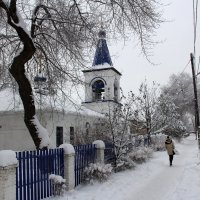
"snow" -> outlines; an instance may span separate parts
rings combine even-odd
[[[97,148],[105,149],[105,143],[101,140],[97,140],[92,143],[95,144]]]
[[[0,112],[7,111],[20,111],[24,110],[22,102],[18,93],[19,92],[14,93],[11,89],[5,89],[0,92]],[[86,116],[94,116],[102,118],[104,117],[104,115],[86,108],[87,107],[81,106],[82,105],[76,107],[76,108],[68,102],[66,102],[66,105],[60,105],[54,102],[54,108],[56,108],[56,111],[64,112],[62,111],[64,110],[66,114],[78,114]],[[48,110],[52,111],[52,102],[51,98],[47,96],[46,98],[45,96],[45,103],[43,103],[42,108],[43,110],[48,111]],[[35,105],[38,110],[40,108],[40,104],[39,106],[35,100]]]
[[[49,180],[53,180],[54,183],[65,183],[66,181],[66,180],[62,178],[63,177],[58,175],[52,174],[49,175]]]
[[[95,183],[92,185],[81,185],[75,188],[75,190],[71,192],[67,192],[64,197],[54,198],[49,198],[52,200],[108,200],[156,200],[199,200],[200,176],[200,160],[198,147],[197,142],[194,135],[184,139],[181,143],[176,143],[176,147],[180,153],[180,155],[175,155],[173,165],[172,167],[169,167],[168,158],[166,151],[162,152],[155,152],[151,160],[143,164],[137,165],[135,169],[122,172],[114,174],[109,178],[109,180],[103,183]]]
[[[112,68],[112,66],[110,65],[111,64],[105,63],[101,65],[96,65],[91,68],[92,69],[103,69]]]
[[[3,167],[16,164],[18,163],[16,156],[16,153],[14,151],[10,150],[1,150],[0,153],[0,166]]]
[[[83,115],[94,116],[100,117],[101,118],[105,117],[103,114],[96,112],[92,110],[85,108],[87,107],[81,106],[80,105],[80,109],[77,111],[74,110],[70,112],[77,112]]]
[[[64,143],[66,144],[62,144],[58,147],[61,148],[63,148],[66,155],[67,154],[75,154],[75,152],[74,147],[70,144]]]
[[[36,126],[37,132],[40,139],[41,139],[40,148],[46,147],[50,145],[51,144],[49,134],[47,130],[47,129],[44,128],[40,123],[36,115],[35,115],[33,120],[32,121]]]

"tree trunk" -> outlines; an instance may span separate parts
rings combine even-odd
[[[24,109],[24,121],[29,131],[37,150],[38,149],[40,148],[41,141],[41,138],[39,138],[39,133],[33,120],[36,114],[35,107],[32,90],[31,85],[28,79],[25,74],[25,64],[31,59],[35,52],[35,47],[31,37],[26,29],[27,28],[22,25],[24,21],[19,21],[21,20],[17,11],[16,2],[16,0],[11,0],[9,6],[8,8],[8,6],[4,1],[0,0],[0,7],[4,9],[6,11],[7,15],[8,24],[15,29],[23,45],[23,48],[20,53],[16,55],[9,70],[12,75],[18,84],[19,90],[19,94],[23,103]],[[47,147],[43,147],[41,148],[45,148]]]
[[[32,41],[29,37],[25,37],[24,42],[24,48],[20,54],[16,57],[14,59],[12,64],[10,68],[10,72],[18,84],[19,90],[19,94],[23,103],[24,109],[24,121],[29,131],[32,138],[37,149],[39,149],[41,140],[38,136],[37,130],[35,125],[32,120],[33,120],[36,113],[32,90],[32,88],[28,79],[25,74],[25,68],[24,64],[31,58],[35,51],[35,49],[34,45]],[[18,31],[23,33],[23,31]]]

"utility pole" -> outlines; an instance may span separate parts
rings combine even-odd
[[[200,132],[199,127],[200,129],[199,115],[198,100],[197,92],[196,77],[194,63],[194,56],[191,52],[190,57],[192,70],[193,82],[194,95],[195,111],[195,126],[198,142],[200,147]]]

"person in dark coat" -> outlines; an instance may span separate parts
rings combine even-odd
[[[169,156],[170,167],[171,165],[172,167],[173,158],[174,153],[175,155],[174,151],[175,147],[174,143],[171,138],[170,136],[167,136],[165,143],[165,147]]]

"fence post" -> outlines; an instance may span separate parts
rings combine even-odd
[[[66,189],[67,191],[72,190],[74,189],[75,185],[75,164],[74,160],[75,156],[75,152],[74,147],[70,144],[63,144],[58,148],[63,148],[64,150],[64,177],[66,180]]]
[[[16,200],[16,173],[17,161],[15,152],[10,150],[3,150],[1,151],[0,152],[0,199],[3,200]]]
[[[104,157],[105,143],[101,140],[97,140],[92,143],[95,144],[96,150],[97,148],[96,153],[96,161],[97,163],[101,163],[104,164]]]

